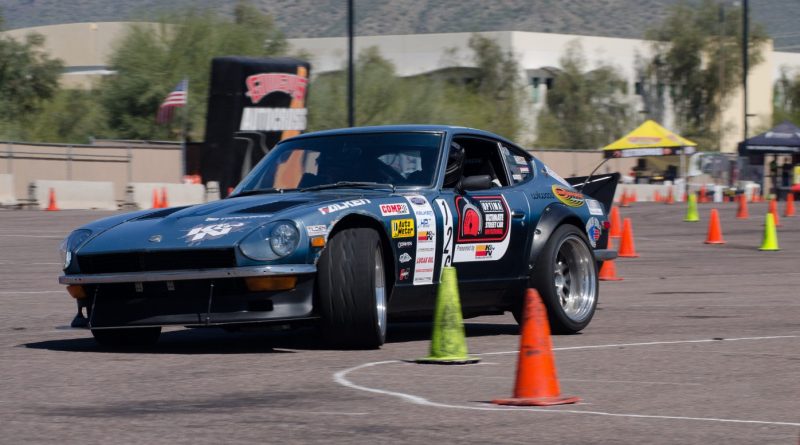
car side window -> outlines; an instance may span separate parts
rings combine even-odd
[[[509,181],[498,144],[492,141],[476,138],[467,137],[463,138],[456,138],[455,142],[463,147],[464,153],[461,178],[484,175],[489,176],[495,187],[505,187],[509,185]]]
[[[517,184],[526,181],[529,177],[533,175],[533,169],[529,158],[508,147],[501,143],[498,143],[498,145],[507,169],[511,177],[512,184]]]

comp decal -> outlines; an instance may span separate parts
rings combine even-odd
[[[392,220],[391,222],[392,238],[409,238],[414,237],[415,233],[415,229],[414,220],[409,218],[410,219],[402,219]]]
[[[553,193],[557,199],[568,206],[573,207],[580,207],[584,205],[585,200],[584,195],[578,192],[572,191],[564,187],[554,184],[552,188]]]
[[[239,222],[241,223],[222,223],[207,225],[200,225],[189,229],[188,233],[182,237],[191,245],[195,245],[201,243],[202,241],[220,238],[232,232],[236,232],[241,230],[245,227],[245,223]]]
[[[455,206],[459,216],[459,221],[456,229],[455,246],[453,254],[453,262],[495,261],[504,257],[510,242],[510,210],[505,200],[501,195],[495,196],[479,196],[473,197],[468,200],[460,196],[455,197]]]
[[[393,203],[389,204],[382,204],[379,206],[381,214],[384,216],[389,216],[408,215],[409,213],[408,205],[404,203]]]
[[[418,229],[416,237],[416,250],[413,279],[413,285],[419,285],[432,284],[434,272],[436,239],[436,224],[432,207],[426,198],[420,195],[406,196],[415,218]]]
[[[599,220],[595,217],[590,217],[586,224],[586,232],[590,243],[592,248],[596,248],[596,244],[600,237],[602,232],[602,229]]]
[[[325,215],[346,209],[360,206],[371,203],[369,199],[356,199],[355,200],[351,200],[333,204],[318,208],[319,212]]]

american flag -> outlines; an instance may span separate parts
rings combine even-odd
[[[159,124],[164,124],[169,122],[172,120],[175,108],[184,106],[187,104],[188,84],[188,79],[184,79],[178,83],[174,90],[170,92],[160,106],[157,114],[156,121]]]

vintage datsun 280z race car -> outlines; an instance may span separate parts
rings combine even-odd
[[[226,199],[194,206],[140,211],[104,218],[73,231],[62,243],[64,273],[59,280],[77,300],[78,314],[72,324],[90,328],[99,344],[118,347],[155,343],[163,326],[242,328],[265,324],[315,323],[335,346],[378,347],[385,342],[388,319],[430,319],[442,267],[456,267],[464,317],[511,312],[519,319],[525,288],[537,287],[546,305],[553,332],[575,333],[589,325],[598,300],[598,266],[604,260],[614,258],[615,252],[606,249],[609,208],[619,174],[564,180],[536,158],[506,139],[481,130],[443,126],[388,126],[323,131],[294,137],[278,143]]]

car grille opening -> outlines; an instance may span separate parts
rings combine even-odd
[[[187,250],[165,251],[135,252],[78,255],[78,262],[81,272],[90,274],[97,273],[110,273],[197,269],[227,268],[236,266],[236,257],[233,249],[205,249],[203,250]]]

